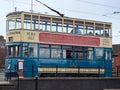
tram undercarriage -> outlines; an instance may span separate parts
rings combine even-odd
[[[99,74],[92,74],[86,73],[88,74],[84,74],[74,73],[76,74],[72,73],[66,73],[68,74],[64,73],[43,73],[39,76],[42,77],[99,77]]]

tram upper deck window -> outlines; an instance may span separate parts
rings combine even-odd
[[[79,26],[77,25],[72,29],[71,33],[76,34],[82,35],[81,34],[83,33]]]
[[[103,30],[103,36],[108,37],[109,37],[109,33],[106,29],[104,32]]]
[[[62,19],[54,18],[52,20],[52,31],[55,32],[62,32]]]
[[[78,29],[80,33],[75,33],[78,34],[84,34],[84,21],[75,21],[75,27]]]
[[[110,35],[111,31],[111,26],[109,25],[105,25],[105,29],[106,33],[105,36],[107,37],[112,35]]]
[[[30,29],[30,28],[31,24],[30,26],[31,22],[31,16],[29,15],[24,15],[24,29]]]
[[[71,32],[73,29],[73,20],[69,20],[65,19],[64,22],[64,31],[62,32],[70,33],[71,33]]]
[[[57,23],[57,30],[58,32],[62,32],[62,23]]]
[[[95,28],[95,32],[96,36],[102,36],[107,37],[111,36],[110,33],[111,31],[110,30],[111,26],[109,25],[105,25],[105,28],[103,24],[96,24]]]
[[[21,18],[16,18],[16,29],[20,29],[21,27]]]
[[[88,35],[94,35],[94,23],[92,22],[87,22],[86,20],[85,25],[85,34]]]
[[[86,34],[89,35],[94,35],[93,30],[94,30],[93,26],[86,26]]]
[[[50,17],[46,17],[40,16],[40,30],[43,31],[50,31],[50,27],[51,23],[50,25],[51,21]]]
[[[8,22],[8,28],[9,26],[8,30],[15,29],[15,19],[9,19]]]
[[[103,31],[104,31],[103,27],[95,27],[95,35],[98,36],[103,36]]]
[[[56,32],[57,30],[57,23],[53,22],[52,25],[52,32]]]
[[[15,19],[11,19],[7,20],[7,30],[18,29],[22,28],[21,27],[21,18],[13,18]]]
[[[40,21],[40,29],[41,31],[45,31],[46,24],[45,23],[47,22],[43,21]]]
[[[38,30],[38,25],[39,23],[38,19],[39,21],[38,16],[34,16],[33,14],[32,19],[32,30]]]

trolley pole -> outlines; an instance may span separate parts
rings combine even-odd
[[[31,0],[31,10],[29,11],[33,12],[33,0]]]

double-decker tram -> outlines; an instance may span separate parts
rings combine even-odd
[[[24,11],[20,12],[14,12],[7,14],[6,27],[7,27],[6,38],[7,39],[6,46],[7,50],[6,63],[6,68],[5,73],[6,71],[6,77],[16,77],[17,74],[22,77],[33,77],[37,75],[40,77],[111,77],[112,73],[112,63],[111,59],[112,43],[112,24],[108,22],[105,22],[90,20],[76,18],[64,17],[49,15],[37,13],[27,12],[22,12]]]

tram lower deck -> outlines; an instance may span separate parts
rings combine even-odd
[[[96,61],[74,60],[69,60],[71,59],[66,60],[62,60],[58,59],[60,60],[52,59],[24,59],[24,63],[23,70],[24,71],[17,69],[21,67],[19,66],[18,65],[18,59],[12,59],[12,61],[9,59],[7,59],[6,64],[7,68],[8,67],[6,71],[6,76],[9,77],[17,77],[17,74],[21,75],[19,76],[30,77],[35,77],[36,75],[40,77],[111,77],[111,72],[112,74],[111,69],[113,69],[108,67],[112,64],[111,63],[110,61]],[[10,66],[11,65],[13,66]]]

